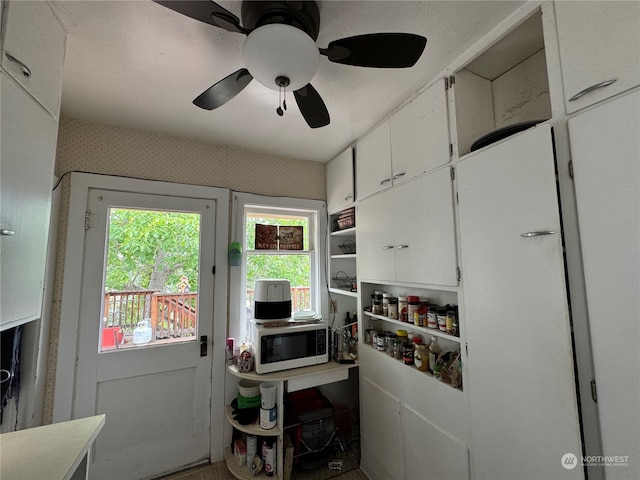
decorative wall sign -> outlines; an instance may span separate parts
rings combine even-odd
[[[303,226],[279,226],[256,224],[255,229],[255,250],[303,250]]]

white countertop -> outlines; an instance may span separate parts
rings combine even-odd
[[[78,467],[105,423],[105,414],[13,432],[0,435],[0,478],[8,480],[55,480],[70,479]]]

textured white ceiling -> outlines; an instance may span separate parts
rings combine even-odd
[[[53,1],[54,7],[68,29],[67,47],[62,98],[62,113],[79,120],[159,133],[288,157],[320,161],[327,161],[364,134],[441,71],[453,60],[499,22],[519,7],[522,1],[449,0],[443,1],[319,1],[321,24],[317,44],[324,48],[332,40],[365,33],[403,32],[420,34],[428,38],[425,54],[411,69],[368,69],[335,64],[322,57],[319,71],[311,82],[324,99],[331,117],[330,126],[311,130],[301,116],[292,94],[288,98],[289,109],[282,118],[275,113],[279,94],[255,81],[228,103],[211,112],[194,106],[191,101],[212,84],[243,66],[242,49],[245,36],[223,30],[176,13],[149,0],[109,1]],[[240,1],[219,1],[220,5],[240,17]]]

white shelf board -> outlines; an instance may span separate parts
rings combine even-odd
[[[439,330],[423,327],[418,326],[411,323],[405,322],[380,315],[374,314],[370,312],[364,311],[363,313],[367,316],[376,319],[395,324],[404,328],[410,328],[411,330],[415,330],[419,332],[423,332],[424,334],[434,336],[452,341],[457,343],[461,343],[461,338],[446,333]]]

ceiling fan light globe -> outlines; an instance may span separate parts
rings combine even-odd
[[[243,56],[245,64],[254,79],[266,87],[276,91],[280,88],[275,80],[279,77],[287,77],[290,83],[286,90],[295,91],[307,85],[315,75],[319,66],[319,52],[314,40],[304,32],[295,27],[283,24],[267,24],[251,32],[245,41],[243,48]]]

